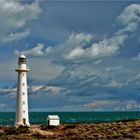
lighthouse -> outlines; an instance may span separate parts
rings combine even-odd
[[[18,61],[18,66],[16,70],[15,70],[18,74],[17,88],[17,92],[16,109],[16,118],[15,125],[17,126],[21,125],[26,126],[30,126],[29,120],[28,109],[28,100],[27,83],[27,72],[29,72],[29,68],[27,68],[26,58],[24,54],[23,56],[23,52],[20,56],[19,54]]]

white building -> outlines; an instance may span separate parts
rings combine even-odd
[[[30,126],[28,114],[28,100],[27,85],[27,79],[26,75],[29,70],[27,67],[26,62],[26,57],[22,54],[21,54],[18,59],[18,67],[15,71],[19,72],[18,73],[17,91],[17,95],[16,110],[16,118],[15,125],[19,125]]]
[[[48,115],[47,120],[48,125],[51,126],[58,126],[60,123],[59,116],[57,115]]]

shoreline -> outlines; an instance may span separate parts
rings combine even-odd
[[[120,139],[140,139],[140,119],[136,119],[132,120],[126,120],[114,122],[100,123],[72,123],[62,124],[58,126],[50,126],[34,124],[29,127],[31,128],[26,127],[22,127],[16,128],[13,126],[0,126],[0,139],[26,139],[51,139],[49,140],[58,139],[66,140],[75,139]]]

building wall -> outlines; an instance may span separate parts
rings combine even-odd
[[[56,126],[60,124],[60,121],[58,120],[48,120],[48,125]]]

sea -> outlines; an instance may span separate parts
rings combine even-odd
[[[129,112],[30,112],[29,115],[29,119],[31,124],[46,124],[47,120],[47,116],[50,115],[58,115],[60,119],[61,124],[68,123],[94,123],[109,122],[113,122],[125,120],[129,120],[140,119],[140,112],[135,111],[131,112],[133,111]],[[0,112],[0,125],[14,125],[15,121],[15,112]]]

